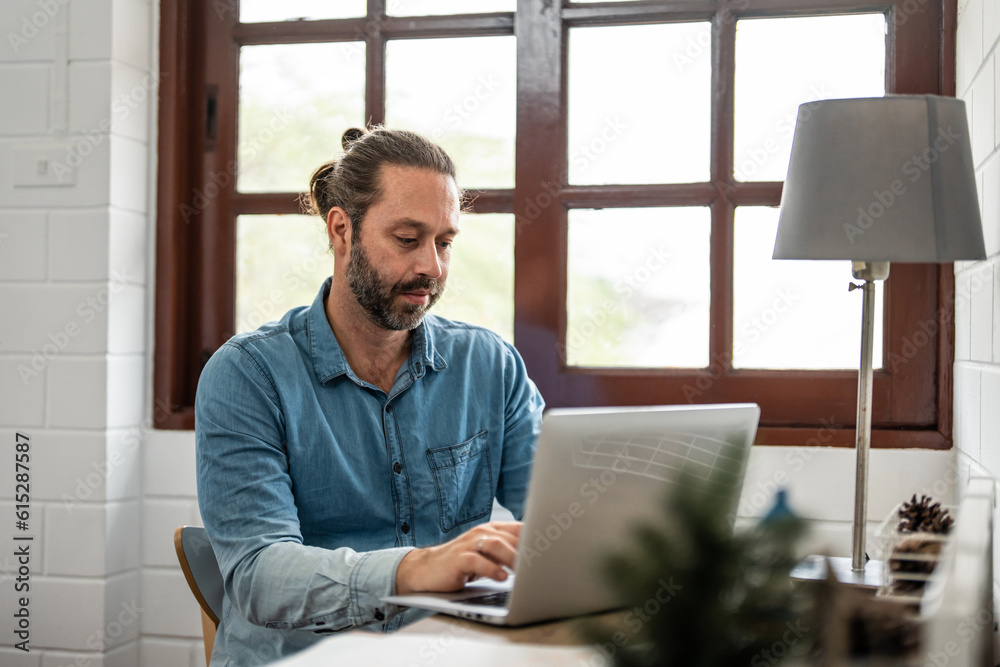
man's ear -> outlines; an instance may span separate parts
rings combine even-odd
[[[328,242],[336,255],[346,256],[348,254],[351,240],[351,224],[350,219],[346,212],[340,207],[332,207],[328,214],[327,219]]]

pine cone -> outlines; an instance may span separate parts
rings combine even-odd
[[[900,532],[924,532],[945,534],[949,533],[953,524],[953,520],[947,509],[942,509],[939,503],[932,503],[932,498],[923,494],[918,502],[915,493],[910,502],[904,502],[899,511],[900,521],[898,528]]]

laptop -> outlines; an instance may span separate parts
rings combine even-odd
[[[761,409],[755,404],[722,404],[718,405],[551,409],[545,414],[537,445],[513,576],[501,583],[487,578],[471,582],[462,591],[451,593],[425,593],[381,598],[394,604],[425,609],[491,624],[514,626],[610,610],[623,606],[623,602],[600,574],[603,559],[629,543],[635,525],[661,520],[664,495],[682,472],[719,482],[732,518],[739,500],[748,454],[756,433]]]

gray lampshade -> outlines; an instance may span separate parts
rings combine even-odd
[[[879,98],[823,100],[800,105],[782,198],[774,259],[846,259],[860,261],[944,262],[986,258],[965,106],[962,100],[935,96],[890,96]]]

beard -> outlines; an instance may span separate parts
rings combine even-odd
[[[385,329],[397,331],[414,329],[421,323],[426,313],[439,299],[443,291],[444,283],[425,277],[391,284],[380,275],[370,261],[360,242],[352,246],[350,258],[346,273],[349,288],[359,304],[373,323]],[[396,305],[396,297],[409,291],[430,291],[427,305],[414,304],[405,302]]]

